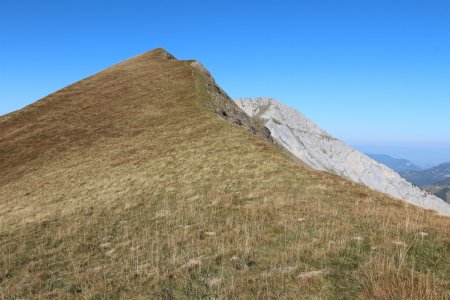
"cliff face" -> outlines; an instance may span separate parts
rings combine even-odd
[[[257,98],[255,99],[236,99],[237,104],[249,115],[260,119],[271,132],[273,138],[285,147],[293,154],[308,165],[316,169],[336,174],[355,182],[363,184],[373,189],[421,207],[434,210],[444,215],[450,215],[450,205],[415,186],[405,180],[392,170],[331,136],[306,117],[301,113],[271,98]]]

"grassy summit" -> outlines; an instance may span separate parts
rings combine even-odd
[[[161,48],[114,66],[57,92],[22,110],[0,118],[0,298],[164,299],[231,298],[311,298],[448,299],[450,295],[450,219],[409,205],[335,176],[313,170],[295,161],[271,141],[259,123],[242,114],[197,62],[176,60]]]

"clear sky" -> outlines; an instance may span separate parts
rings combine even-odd
[[[448,152],[448,159],[443,155],[442,160],[450,160],[450,0],[384,0],[210,1],[121,1],[1,0],[0,5],[0,115],[21,108],[65,86],[122,60],[157,47],[163,47],[180,59],[198,59],[208,67],[220,85],[233,97],[271,96],[299,109],[333,135],[359,147],[370,145],[427,149],[431,148]]]

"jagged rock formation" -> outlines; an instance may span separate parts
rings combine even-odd
[[[273,143],[272,137],[269,130],[264,126],[258,122],[256,122],[240,109],[224,90],[216,83],[214,78],[206,67],[197,60],[190,61],[190,66],[196,71],[196,75],[201,77],[201,81],[205,83],[206,85],[207,100],[202,102],[207,108],[217,113],[222,118],[236,125],[240,126],[266,140]]]
[[[363,184],[371,188],[421,207],[434,210],[444,215],[450,215],[450,205],[438,198],[409,183],[392,170],[350,147],[341,141],[336,139],[320,128],[301,113],[271,98],[258,98],[254,99],[236,99],[237,104],[250,116],[261,120],[270,131],[274,139],[284,146],[297,157],[308,165],[316,169],[333,173],[339,175],[355,182]]]

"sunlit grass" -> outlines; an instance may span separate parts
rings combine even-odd
[[[89,145],[81,145],[75,140],[55,141],[57,147],[67,147],[61,152],[40,152],[35,160],[25,160],[25,165],[5,164],[0,183],[0,298],[163,299],[235,298],[242,299],[337,299],[448,299],[450,295],[450,219],[403,203],[332,175],[315,171],[294,161],[273,145],[236,125],[228,123],[203,106],[209,95],[200,75],[183,62],[160,62],[147,65],[142,62],[109,71],[106,77],[95,77],[63,94],[66,102],[83,92],[86,85],[104,86],[110,78],[126,72],[130,77],[121,84],[140,87],[127,94],[117,92],[115,101],[132,110],[115,114],[117,129],[96,136],[95,128],[102,118],[90,119]],[[24,147],[20,153],[35,154],[34,150]],[[14,153],[7,157],[12,160],[25,155]],[[91,97],[104,92],[93,89]],[[49,129],[66,128],[60,123]],[[167,80],[174,73],[184,75]],[[95,103],[92,111],[86,113],[95,115]]]

